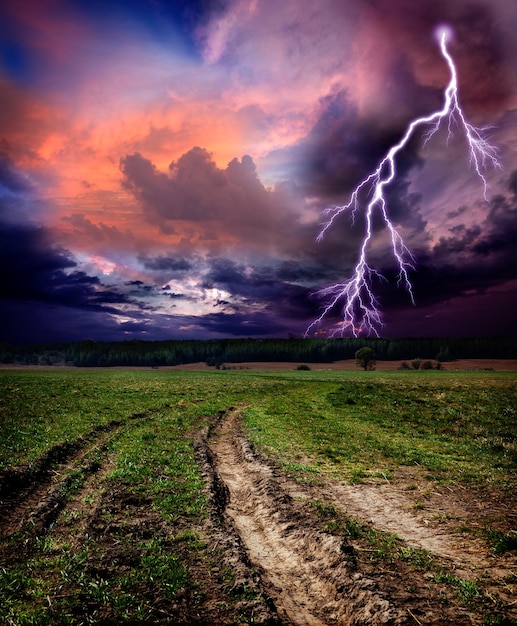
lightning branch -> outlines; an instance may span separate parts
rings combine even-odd
[[[316,239],[319,243],[341,215],[349,213],[353,223],[359,210],[364,210],[365,232],[360,248],[359,257],[351,277],[346,281],[323,288],[316,293],[326,302],[320,316],[311,323],[304,334],[309,335],[337,306],[341,306],[342,318],[338,328],[331,335],[344,335],[349,333],[356,337],[362,334],[379,336],[379,330],[383,325],[380,307],[371,285],[374,278],[384,280],[383,276],[368,263],[368,251],[372,240],[374,211],[379,212],[390,237],[392,253],[398,269],[397,285],[406,288],[413,305],[415,301],[409,272],[414,269],[414,258],[389,217],[386,196],[386,188],[396,177],[396,157],[408,144],[418,129],[425,126],[424,146],[446,121],[449,139],[455,126],[463,131],[467,144],[470,164],[482,182],[485,201],[488,193],[488,184],[483,172],[488,164],[500,168],[497,149],[488,142],[484,135],[485,129],[477,128],[468,122],[458,100],[458,83],[456,67],[446,46],[452,31],[443,27],[438,33],[441,52],[447,63],[450,73],[450,80],[444,92],[444,103],[441,109],[412,121],[400,141],[391,147],[375,169],[355,187],[347,204],[325,209],[327,219]]]

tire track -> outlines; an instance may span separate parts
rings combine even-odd
[[[66,503],[66,495],[73,486],[75,482],[99,471],[101,466],[99,460],[105,454],[113,440],[120,435],[122,428],[132,421],[150,419],[152,412],[135,414],[124,420],[112,420],[95,428],[71,442],[65,442],[52,447],[31,465],[9,470],[2,475],[0,481],[0,538],[4,540],[23,530],[25,534],[38,535],[53,523]]]
[[[230,494],[225,513],[237,531],[245,547],[251,562],[260,573],[262,581],[283,623],[301,626],[320,626],[334,624],[407,624],[407,614],[396,608],[377,591],[375,582],[353,571],[346,556],[342,539],[320,531],[308,520],[302,504],[294,500],[283,490],[272,469],[253,454],[238,435],[238,412],[232,411],[221,423],[212,436],[210,442],[215,472]]]
[[[4,539],[16,534],[21,531],[25,534],[37,536],[43,532],[53,523],[66,504],[68,492],[73,489],[75,484],[83,480],[88,476],[97,473],[101,466],[99,458],[105,454],[110,444],[117,435],[117,432],[109,432],[86,448],[80,449],[78,453],[64,463],[60,463],[54,466],[43,479],[30,485],[26,490],[19,493],[11,500],[6,500],[0,509],[0,533]]]

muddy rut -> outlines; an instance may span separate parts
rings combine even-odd
[[[257,455],[240,431],[239,411],[232,411],[222,418],[209,439],[213,466],[222,491],[226,492],[224,514],[242,542],[252,566],[256,569],[282,623],[302,626],[341,624],[465,624],[478,623],[475,616],[462,606],[448,589],[439,589],[429,581],[430,575],[403,564],[396,565],[401,571],[384,571],[380,565],[357,568],[356,556],[362,548],[338,535],[323,531],[308,502],[323,499],[366,524],[397,535],[409,546],[426,549],[448,571],[467,579],[501,573],[477,541],[467,542],[407,511],[408,501],[400,494],[371,485],[346,485],[328,480],[317,486],[298,483]]]
[[[138,582],[137,592],[149,608],[149,621],[126,622],[201,625],[256,623],[265,626],[331,626],[443,624],[516,624],[515,586],[517,563],[515,554],[491,555],[482,540],[453,533],[453,526],[432,521],[432,511],[445,511],[441,494],[429,495],[425,511],[411,511],[411,497],[399,483],[348,485],[320,476],[315,483],[300,483],[255,451],[242,432],[239,410],[220,411],[193,440],[211,512],[196,528],[178,520],[163,520],[144,493],[136,493],[123,483],[106,479],[117,462],[115,442],[140,420],[153,420],[153,411],[104,424],[70,442],[55,446],[30,466],[14,468],[0,475],[0,568],[32,556],[57,558],[65,545],[69,555],[88,551],[89,560],[82,565],[77,579],[58,577],[56,597],[47,598],[49,612],[60,622],[60,603],[83,587],[83,581],[111,580],[129,575],[140,563],[147,539],[158,538],[165,549],[179,554],[188,567],[191,582],[171,600],[156,590],[155,581]],[[443,572],[470,580],[489,581],[482,615],[478,609],[463,605],[450,581],[439,584],[432,580],[432,571],[401,560],[378,560],[368,540],[328,526],[315,505],[327,505],[369,528],[396,533],[401,539],[400,545],[427,549]],[[85,603],[81,594],[81,610],[89,611],[87,623],[118,624],[114,608],[98,602]],[[475,500],[454,499],[454,507],[470,522],[479,514]],[[206,541],[208,552],[201,554],[182,540],[175,541],[187,529]],[[49,555],[40,553],[38,540],[47,538]],[[507,615],[509,621],[484,620]],[[505,520],[511,520],[511,512],[505,511]]]
[[[258,569],[267,591],[273,600],[279,615],[284,623],[303,626],[318,626],[326,624],[370,624],[403,623],[404,614],[374,590],[374,581],[352,572],[341,541],[338,537],[318,531],[312,524],[306,522],[302,505],[298,503],[281,488],[270,467],[260,461],[246,445],[245,440],[237,436],[237,414],[233,413],[224,420],[211,441],[216,471],[228,490],[229,498],[226,511],[245,546],[252,564]]]
[[[66,495],[79,478],[83,479],[98,473],[102,466],[101,461],[113,440],[119,435],[122,427],[131,421],[149,419],[149,414],[135,414],[125,421],[112,420],[71,441],[54,446],[31,466],[15,468],[2,474],[0,482],[0,539],[7,538],[21,530],[25,531],[34,536],[38,535],[52,524],[66,504]]]

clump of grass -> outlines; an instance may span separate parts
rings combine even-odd
[[[500,530],[487,528],[483,530],[483,534],[490,543],[495,554],[499,555],[509,551],[517,550],[517,531],[504,532]]]
[[[401,559],[421,564],[425,561],[424,555],[428,553],[424,551],[404,546],[402,542],[396,535],[375,529],[337,509],[334,505],[319,501],[311,501],[310,504],[325,522],[324,528],[329,532],[340,535],[350,540],[363,539],[370,545],[369,553],[373,559],[379,561],[383,560],[394,561]]]
[[[358,484],[362,483],[364,478],[366,477],[366,473],[363,468],[352,468],[350,471],[349,483],[352,484]]]
[[[408,546],[403,546],[398,549],[398,554],[401,559],[411,564],[417,569],[426,571],[434,567],[434,560],[431,554],[427,550],[420,548],[416,548]]]
[[[504,531],[498,529],[486,527],[483,528],[473,527],[469,525],[463,525],[458,528],[458,532],[463,533],[470,533],[484,538],[488,543],[495,555],[501,555],[509,551],[513,551],[517,550],[517,531],[514,530]]]
[[[320,517],[325,521],[325,529],[330,532],[342,535],[350,539],[356,539],[364,536],[364,528],[362,523],[340,511],[332,504],[327,503],[320,501],[310,501],[309,503]]]
[[[432,575],[432,581],[446,585],[454,588],[461,602],[467,605],[472,604],[473,602],[481,597],[481,591],[478,585],[475,581],[467,580],[463,579],[443,570],[439,570]]]

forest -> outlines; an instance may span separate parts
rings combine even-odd
[[[204,362],[211,366],[219,366],[226,363],[261,362],[288,362],[325,363],[354,358],[356,351],[363,347],[372,347],[378,360],[432,359],[442,362],[473,358],[517,359],[517,337],[501,337],[497,338],[400,338],[396,339],[334,338],[319,339],[307,338],[270,338],[264,339],[250,338],[230,339],[149,341],[139,340],[112,342],[88,340],[70,343],[41,344],[29,346],[13,346],[0,343],[0,363],[27,365],[68,365],[80,367],[143,366],[155,367]]]

